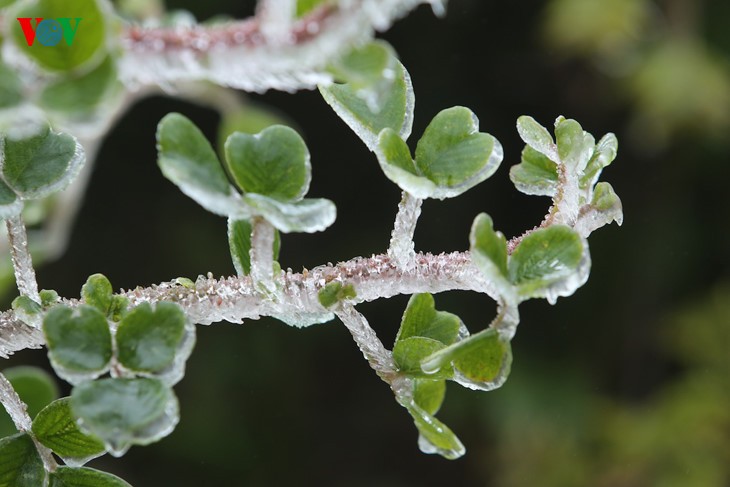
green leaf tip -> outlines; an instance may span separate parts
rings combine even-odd
[[[82,287],[81,292],[81,296],[87,304],[95,307],[105,315],[108,315],[112,302],[113,289],[109,280],[103,274],[94,274],[88,278],[86,282]]]
[[[318,299],[321,305],[326,308],[329,308],[344,300],[356,298],[357,294],[353,285],[348,283],[343,285],[343,283],[339,281],[333,281],[324,286],[318,293]]]
[[[74,468],[61,466],[49,475],[49,482],[48,487],[132,487],[129,483],[114,475],[94,469],[84,467],[82,468]]]
[[[503,150],[501,144],[491,135],[479,131],[479,123],[476,115],[467,108],[457,106],[442,111],[436,115],[425,131],[416,148],[415,159],[411,159],[409,150],[403,141],[392,130],[386,129],[379,134],[376,155],[386,176],[415,197],[444,199],[460,195],[488,178],[496,171],[503,158]]]

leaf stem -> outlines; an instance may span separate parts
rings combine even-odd
[[[273,279],[273,272],[275,229],[271,224],[261,217],[255,217],[252,221],[252,227],[250,257],[251,261],[251,277],[256,285],[261,287],[265,290],[271,292],[275,290]]]
[[[40,304],[40,299],[36,277],[29,250],[26,229],[21,215],[16,216],[6,219],[6,226],[8,234],[11,254],[17,286],[21,295],[27,296]]]
[[[51,450],[44,446],[36,439],[31,430],[32,425],[32,421],[27,412],[27,406],[20,398],[10,382],[1,372],[0,375],[0,401],[10,417],[18,431],[26,433],[31,437],[42,460],[47,471],[51,472],[55,471],[58,465],[53,457]]]
[[[422,200],[411,195],[410,193],[403,191],[391,236],[388,254],[397,266],[407,270],[415,265],[415,257],[416,255],[413,240],[418,219],[421,213]]]

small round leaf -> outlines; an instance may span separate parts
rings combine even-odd
[[[273,125],[254,135],[238,132],[231,135],[226,142],[225,149],[227,167],[237,185],[246,193],[256,193],[285,202],[300,200],[308,191],[311,178],[311,168],[309,151],[300,135],[291,128],[280,125]]]
[[[2,173],[5,182],[16,194],[20,199],[38,199],[49,195],[66,187],[78,173],[83,165],[85,158],[83,149],[76,139],[68,134],[54,132],[46,125],[42,125],[35,134],[19,138],[13,137],[4,137],[4,158],[2,168]],[[0,187],[0,195],[4,193]]]
[[[186,324],[186,316],[178,304],[164,302],[159,302],[154,308],[148,303],[143,303],[130,311],[123,317],[119,324],[116,335],[118,360],[125,368],[136,372],[159,373],[170,367],[174,363],[176,353],[183,341]]]
[[[95,307],[105,315],[109,312],[112,301],[113,289],[109,280],[103,274],[94,274],[87,279],[86,283],[82,286],[81,295],[88,305]]]
[[[110,328],[105,316],[96,308],[86,305],[82,305],[74,309],[63,306],[53,308],[47,313],[43,323],[43,329],[51,362],[59,376],[73,384],[86,380],[97,377],[107,371],[112,354],[112,342]]]
[[[437,114],[426,129],[423,136],[418,142],[415,155],[416,172],[436,184],[439,189],[432,197],[442,199],[457,196],[490,177],[497,169],[503,158],[502,145],[493,136],[478,131],[479,123],[475,114],[466,108],[457,106],[444,110]]]

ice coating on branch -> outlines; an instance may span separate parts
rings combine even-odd
[[[0,372],[0,404],[2,404],[16,427],[20,431],[29,431],[31,427],[31,420],[27,412],[27,407],[20,398],[12,385],[4,375]]]
[[[35,302],[40,303],[40,299],[36,277],[28,245],[26,229],[20,215],[6,219],[6,225],[8,234],[13,265],[17,287],[21,295],[27,296]]]
[[[18,351],[26,349],[38,349],[42,347],[44,343],[44,338],[41,330],[30,326],[23,322],[16,319],[13,312],[10,311],[0,314],[0,358],[6,358]]]
[[[264,33],[257,19],[232,24],[206,27],[181,28],[170,35],[161,30],[130,28],[122,42],[124,53],[119,63],[120,78],[129,86],[161,85],[173,89],[178,81],[209,80],[219,84],[254,92],[261,92],[271,89],[294,91],[330,83],[333,77],[324,70],[329,61],[344,53],[353,46],[372,38],[376,30],[383,30],[421,3],[440,4],[431,0],[339,0],[338,7],[331,9],[319,9],[302,19],[295,21],[288,33],[284,33],[287,15],[273,15],[266,17]],[[275,42],[268,42],[273,34]]]
[[[421,213],[421,208],[422,200],[412,196],[408,192],[403,192],[402,199],[398,207],[398,211],[392,232],[388,254],[396,265],[406,270],[415,265],[415,251],[413,239],[418,219]]]

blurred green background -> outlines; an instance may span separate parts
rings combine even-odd
[[[446,17],[438,20],[425,5],[381,36],[393,44],[412,77],[416,94],[415,140],[438,110],[455,105],[469,106],[480,118],[482,128],[504,144],[506,160],[493,178],[453,201],[427,201],[416,234],[416,249],[436,252],[466,249],[472,219],[486,210],[505,234],[513,237],[541,221],[550,201],[517,193],[508,179],[509,167],[519,162],[521,143],[514,127],[517,116],[528,113],[547,126],[560,114],[576,119],[597,137],[611,130],[619,136],[619,158],[603,173],[624,202],[625,224],[601,229],[591,237],[592,277],[575,295],[552,306],[539,300],[521,306],[522,323],[513,342],[514,367],[504,387],[488,394],[450,386],[440,417],[462,438],[468,454],[455,462],[419,453],[412,421],[366,364],[344,327],[338,321],[298,331],[271,319],[201,327],[186,378],[177,386],[183,422],[170,437],[151,447],[135,447],[121,460],[104,458],[90,464],[117,473],[137,487],[314,485],[321,486],[644,486],[725,487],[730,485],[730,225],[730,4],[725,0],[550,0],[514,2],[451,0]],[[218,276],[234,273],[227,247],[225,220],[206,213],[161,176],[157,167],[154,136],[157,122],[171,110],[187,114],[215,141],[220,117],[209,109],[169,98],[153,97],[134,106],[105,141],[69,249],[61,259],[39,269],[40,285],[74,297],[89,274],[103,272],[116,287],[128,288],[211,272]],[[328,197],[338,204],[338,221],[323,234],[284,236],[280,262],[294,270],[386,250],[400,192],[382,174],[374,157],[314,91],[246,96],[246,100],[287,115],[307,139],[313,162],[312,197]],[[437,295],[437,307],[459,314],[472,331],[485,327],[496,308],[487,297],[466,292]],[[387,345],[392,344],[407,297],[359,306]],[[188,9],[201,20],[222,13],[241,18],[253,12],[255,2],[239,0],[167,0],[168,7]],[[2,365],[48,363],[43,352],[26,350]]]

